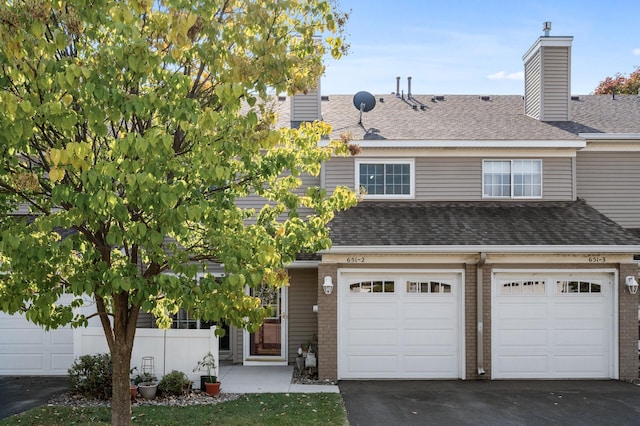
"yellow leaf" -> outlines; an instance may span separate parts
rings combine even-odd
[[[57,166],[60,162],[61,153],[59,149],[52,148],[49,152],[49,157],[52,164],[52,165]]]
[[[67,93],[62,98],[62,102],[67,106],[68,106],[72,103],[73,99],[73,96]]]
[[[63,169],[56,168],[52,168],[50,172],[49,173],[49,177],[51,181],[55,183],[56,182],[60,181],[64,178],[65,174],[65,170]]]

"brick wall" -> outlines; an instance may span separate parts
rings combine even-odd
[[[318,284],[317,288],[318,296],[318,374],[320,379],[336,380],[338,375],[337,372],[337,295],[338,291],[337,270],[337,264],[320,264],[318,268]],[[322,286],[325,276],[332,276],[334,287],[333,293],[329,295],[324,294]]]
[[[626,276],[630,275],[635,277],[638,273],[638,267],[634,264],[620,264],[619,283],[619,376],[620,380],[626,380],[638,378],[638,368],[639,364],[638,353],[638,295],[631,295],[627,289],[625,282]]]

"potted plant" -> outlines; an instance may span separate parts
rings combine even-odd
[[[143,398],[148,399],[154,399],[156,395],[158,385],[157,378],[151,374],[147,372],[143,372],[135,377],[134,382],[138,387],[138,391]]]
[[[201,376],[201,391],[203,388],[204,383],[204,388],[209,395],[214,396],[218,396],[220,389],[220,382],[217,381],[216,370],[216,361],[214,356],[210,352],[204,356],[202,360],[198,361],[197,365],[193,371],[205,371],[207,372],[206,376]]]

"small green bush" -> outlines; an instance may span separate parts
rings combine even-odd
[[[158,390],[159,390],[161,394],[166,396],[171,395],[179,396],[183,394],[184,387],[190,383],[190,381],[185,373],[175,370],[173,370],[162,378],[158,386]]]
[[[101,399],[109,399],[112,394],[112,385],[113,365],[109,354],[98,354],[96,355],[84,355],[75,360],[68,372],[69,386],[70,392],[80,394],[86,397],[91,397]]]

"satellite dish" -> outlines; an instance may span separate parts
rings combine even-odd
[[[374,109],[376,103],[375,98],[371,93],[364,91],[360,91],[355,94],[353,98],[353,102],[356,109],[360,111],[359,124],[362,124],[362,112],[368,112]]]
[[[353,100],[354,105],[356,109],[362,112],[368,112],[374,109],[376,102],[375,97],[371,93],[364,91],[360,91],[354,95]]]

